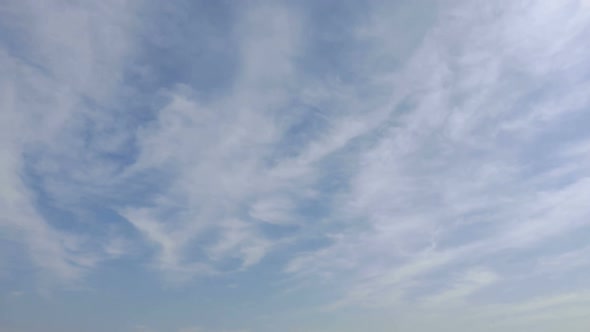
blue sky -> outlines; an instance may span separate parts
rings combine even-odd
[[[94,1],[23,0],[0,3],[0,332],[113,331],[117,332],[360,331],[587,331],[590,324],[590,15],[588,0],[538,1],[182,1],[116,0]]]

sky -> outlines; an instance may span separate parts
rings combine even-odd
[[[0,0],[0,332],[306,332],[555,331],[586,332],[590,327],[590,4],[589,0],[393,0],[389,1],[305,0],[298,1]]]

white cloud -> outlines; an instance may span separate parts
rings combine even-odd
[[[34,151],[44,151],[34,158],[45,159],[38,170],[41,176],[48,176],[47,181],[53,174],[71,171],[71,165],[65,166],[66,160],[44,158],[52,155],[74,159],[78,153],[91,157],[80,145],[78,140],[71,140],[70,134],[77,129],[77,120],[93,113],[85,106],[85,97],[107,103],[120,79],[121,67],[132,46],[127,32],[130,22],[128,14],[133,8],[133,3],[103,2],[99,5],[82,5],[72,6],[54,1],[47,1],[42,4],[23,1],[4,5],[2,15],[4,23],[14,31],[20,43],[10,50],[0,50],[0,61],[2,69],[0,88],[3,94],[0,117],[0,130],[2,137],[0,161],[0,208],[3,212],[0,224],[3,228],[12,229],[25,244],[35,264],[57,279],[75,280],[88,268],[104,257],[105,253],[88,251],[84,239],[73,233],[57,229],[45,219],[38,210],[36,193],[30,187],[26,177],[30,163],[23,159]],[[104,163],[94,163],[82,172],[88,181],[88,175],[97,174],[106,170]]]
[[[499,278],[496,274],[491,271],[484,269],[471,269],[464,274],[457,282],[448,289],[445,290],[440,293],[430,296],[425,300],[428,304],[443,305],[451,305],[455,302],[464,300],[468,296],[479,290],[496,282]]]
[[[542,274],[550,275],[555,274],[561,274],[577,270],[585,267],[590,266],[590,247],[584,247],[560,253],[541,257],[538,260],[538,268]]]
[[[230,34],[236,41],[236,77],[222,95],[206,98],[187,82],[156,91],[154,113],[128,126],[120,120],[130,106],[120,99],[144,98],[126,90],[125,74],[135,50],[135,2],[114,2],[80,5],[57,2],[11,4],[1,15],[23,18],[31,26],[9,21],[31,43],[0,54],[0,101],[0,224],[21,238],[35,264],[64,280],[75,280],[104,259],[117,258],[150,247],[155,251],[151,264],[175,282],[188,281],[197,276],[242,271],[259,263],[272,251],[296,243],[284,270],[290,281],[321,286],[334,297],[321,308],[335,311],[349,307],[393,308],[398,313],[424,313],[433,320],[424,323],[410,314],[399,326],[415,331],[477,323],[486,324],[498,314],[522,315],[523,326],[538,320],[549,308],[558,307],[554,318],[582,316],[573,306],[586,301],[573,295],[529,301],[524,295],[505,305],[481,305],[474,300],[502,282],[524,285],[522,279],[533,280],[586,266],[586,248],[556,249],[550,246],[588,228],[590,187],[587,133],[580,123],[587,121],[589,53],[590,12],[580,9],[585,2],[516,1],[497,3],[481,1],[438,4],[438,17],[427,34],[428,25],[392,35],[418,14],[419,6],[373,5],[353,34],[362,49],[349,54],[351,78],[344,73],[314,75],[304,72],[309,32],[302,8],[292,4],[239,4]],[[107,234],[98,240],[45,217],[40,196],[85,223],[84,204],[90,201],[126,219],[138,235],[127,235],[118,228],[87,222]],[[483,310],[482,316],[449,320],[464,309]],[[517,264],[541,259],[533,274]],[[504,262],[503,255],[513,255],[517,263]],[[288,235],[273,234],[282,226]]]
[[[297,15],[283,7],[261,5],[246,9],[236,29],[240,45],[238,77],[234,91],[222,100],[201,105],[189,87],[180,87],[169,94],[170,101],[159,113],[156,121],[141,129],[139,136],[140,155],[138,161],[126,172],[131,175],[144,171],[157,170],[171,177],[170,185],[152,189],[158,193],[157,199],[148,203],[149,207],[129,207],[122,211],[126,218],[152,242],[157,246],[159,265],[165,272],[172,267],[181,269],[193,263],[188,250],[196,245],[205,257],[202,263],[214,272],[218,265],[229,259],[241,259],[240,268],[245,268],[260,261],[273,245],[273,240],[266,238],[259,230],[258,222],[281,223],[287,221],[287,205],[270,207],[263,199],[286,194],[299,189],[287,179],[277,178],[266,164],[281,133],[273,118],[274,109],[287,101],[288,82],[294,79],[292,61],[298,40]],[[250,220],[241,215],[244,209],[260,221]],[[273,18],[261,20],[260,17]]]
[[[590,211],[583,201],[587,195],[587,171],[576,167],[585,156],[574,157],[555,166],[550,159],[579,144],[555,132],[577,117],[582,117],[587,104],[587,85],[579,84],[589,69],[585,60],[590,50],[583,41],[588,35],[589,18],[586,12],[576,12],[574,3],[560,4],[516,2],[502,5],[478,2],[462,3],[441,10],[439,23],[424,39],[422,44],[402,70],[393,77],[391,100],[408,100],[412,110],[398,115],[392,113],[395,123],[381,129],[374,145],[359,154],[357,173],[351,178],[349,194],[339,196],[340,212],[334,218],[345,216],[346,229],[331,236],[332,244],[318,251],[298,256],[285,269],[288,274],[334,278],[339,289],[353,289],[341,301],[360,305],[380,303],[386,306],[412,300],[416,291],[448,277],[447,270],[474,263],[495,270],[499,253],[507,249],[517,256],[520,250],[539,250],[549,241],[563,240],[564,235],[578,229],[585,229]],[[518,275],[484,274],[485,278],[467,281],[432,297],[444,302],[453,298],[464,298],[484,286],[491,286],[499,278],[518,279]],[[388,283],[384,275],[402,275],[407,266],[420,266],[424,257],[447,257],[438,263],[412,274],[410,283]],[[548,93],[546,85],[561,81],[565,85]],[[558,169],[565,175],[548,173]]]
[[[296,222],[293,218],[293,202],[289,199],[285,197],[270,197],[270,198],[258,200],[253,204],[249,213],[254,218],[272,224],[291,224]]]

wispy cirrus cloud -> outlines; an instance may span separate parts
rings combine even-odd
[[[526,328],[563,325],[575,330],[587,322],[578,308],[586,308],[587,244],[590,188],[588,114],[590,12],[585,1],[509,1],[494,3],[482,1],[356,2],[327,3],[257,2],[233,4],[182,1],[166,4],[142,0],[76,4],[54,0],[39,5],[28,1],[1,5],[0,96],[0,228],[31,257],[31,266],[41,278],[73,284],[87,280],[106,288],[100,281],[133,274],[134,282],[121,282],[120,290],[134,287],[153,274],[205,298],[207,291],[191,289],[202,283],[232,284],[231,292],[223,288],[219,302],[243,314],[242,321],[224,325],[203,313],[203,323],[178,318],[200,303],[183,297],[182,310],[163,312],[180,321],[153,324],[154,329],[219,330],[241,327],[263,331],[290,323],[286,330],[356,330],[366,318],[374,330],[465,329],[468,325],[493,332],[511,326]],[[252,300],[262,309],[248,311]],[[285,303],[275,305],[274,291]]]
[[[523,2],[500,6],[463,3],[442,12],[439,22],[393,82],[395,100],[406,100],[409,111],[391,114],[396,121],[382,129],[375,144],[358,155],[360,168],[351,179],[349,192],[339,204],[354,222],[350,229],[332,236],[333,244],[321,250],[302,255],[288,265],[286,272],[321,275],[339,279],[340,272],[347,271],[343,288],[349,288],[353,279],[352,303],[375,303],[382,296],[387,302],[407,303],[414,291],[445,276],[449,270],[468,264],[485,264],[493,268],[503,265],[497,258],[508,250],[518,257],[521,251],[542,251],[549,241],[566,241],[571,231],[587,229],[588,210],[583,201],[587,194],[586,172],[578,167],[585,157],[562,160],[563,151],[575,149],[588,139],[575,122],[587,121],[585,84],[578,84],[589,67],[584,60],[588,51],[580,42],[588,32],[588,12],[579,10],[579,4],[573,2],[566,4],[524,6]],[[406,266],[414,271],[402,280],[384,276],[400,274]],[[572,84],[547,91],[557,81]],[[546,48],[552,35],[561,41]],[[570,135],[562,132],[563,126],[570,126]],[[500,273],[501,279],[519,276]],[[536,28],[535,22],[543,22],[543,28]]]
[[[78,279],[81,273],[106,256],[105,252],[90,250],[83,244],[86,240],[71,232],[56,229],[39,210],[40,193],[31,188],[31,182],[38,189],[42,185],[34,180],[39,176],[48,187],[55,185],[55,190],[61,190],[60,182],[66,179],[72,183],[83,184],[99,181],[112,170],[110,163],[102,159],[101,151],[91,150],[76,136],[83,127],[84,120],[94,118],[97,125],[109,126],[89,105],[96,103],[107,103],[121,77],[120,73],[126,58],[131,53],[128,32],[133,20],[125,9],[133,10],[133,3],[106,2],[95,5],[65,6],[61,8],[59,2],[46,2],[41,5],[25,1],[2,4],[3,29],[2,68],[2,158],[2,224],[6,230],[23,240],[35,263],[55,276],[71,280]],[[47,196],[59,204],[61,197],[54,197],[48,188]]]

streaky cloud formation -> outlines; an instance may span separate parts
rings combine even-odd
[[[586,331],[590,323],[590,246],[590,132],[590,5],[584,0],[544,1],[262,1],[240,2],[117,0],[78,3],[56,0],[39,3],[27,0],[0,4],[0,331],[298,331]]]

